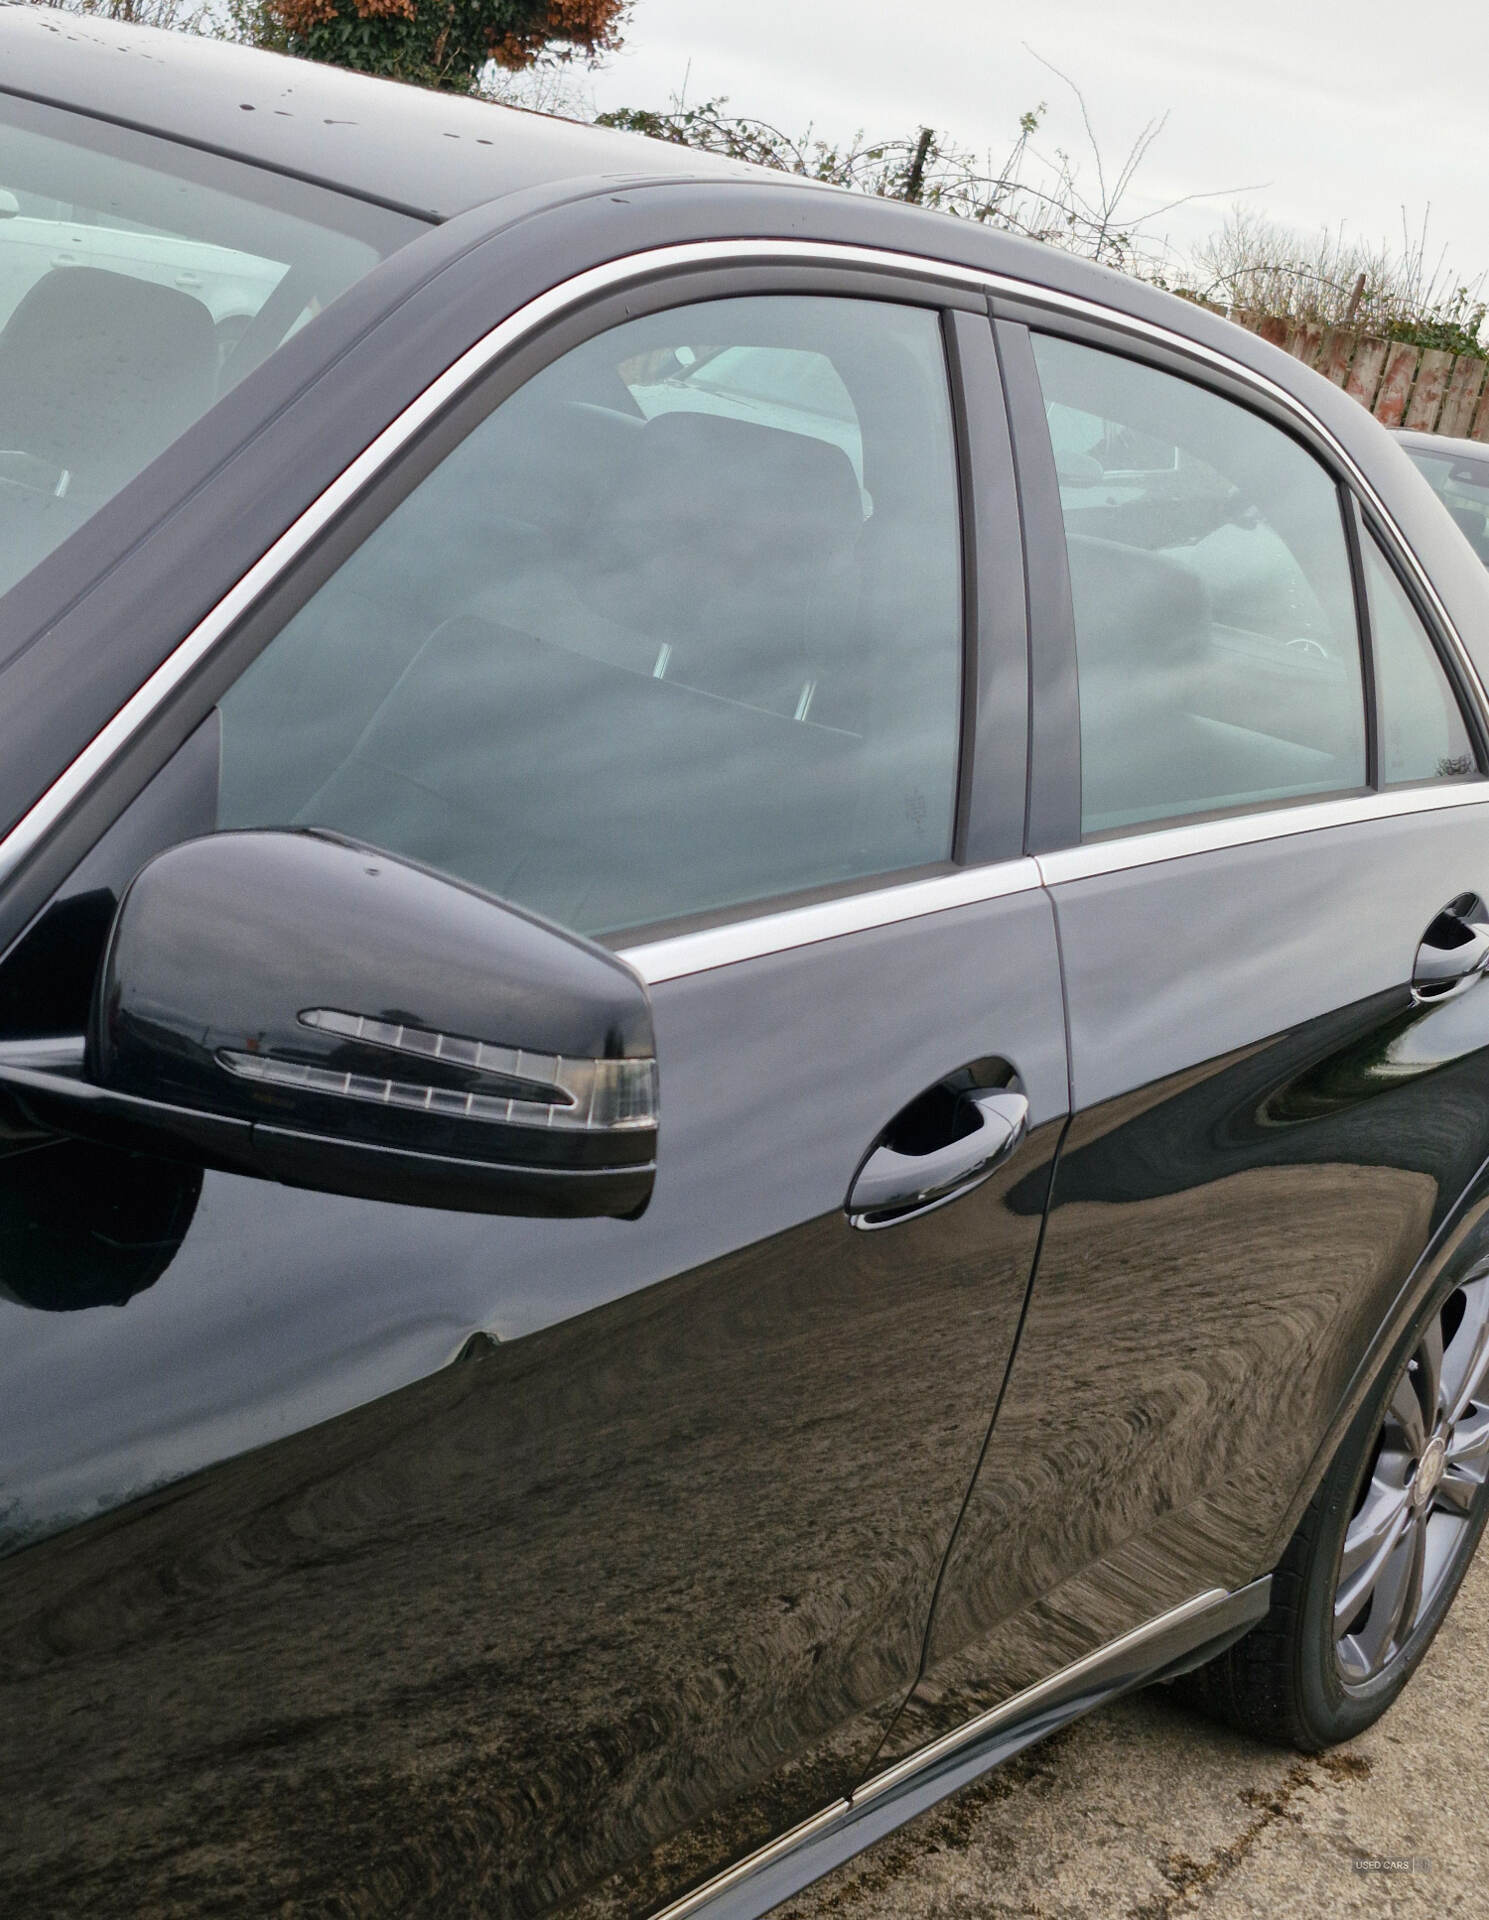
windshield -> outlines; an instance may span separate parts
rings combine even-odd
[[[0,94],[0,595],[16,583],[300,326],[420,228],[421,223],[252,167]]]

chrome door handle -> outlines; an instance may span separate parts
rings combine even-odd
[[[852,1225],[867,1229],[889,1226],[973,1190],[1019,1147],[1028,1130],[1029,1102],[1024,1095],[1002,1090],[964,1094],[962,1105],[976,1112],[977,1124],[970,1132],[928,1153],[910,1155],[882,1145],[869,1154],[848,1195],[847,1210]]]
[[[1489,968],[1489,910],[1476,894],[1462,894],[1450,902],[1435,918],[1424,934],[1415,959],[1412,982],[1414,996],[1420,1001],[1438,1000],[1463,989]]]

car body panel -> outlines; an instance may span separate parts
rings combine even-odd
[[[22,1911],[64,1878],[93,1911],[133,1911],[155,1899],[251,1899],[260,1872],[314,1900],[388,1874],[421,1901],[454,1872],[503,1912],[528,1912],[623,1864],[723,1802],[701,1869],[726,1862],[841,1792],[866,1765],[918,1670],[932,1592],[1020,1314],[1041,1216],[1004,1198],[1047,1177],[1067,1084],[1052,917],[1039,889],[655,986],[666,1149],[644,1221],[500,1221],[334,1199],[209,1173],[163,1273],[125,1301],[2,1305],[10,1538],[51,1534],[4,1563],[8,1906]],[[1035,1131],[1008,1167],[967,1199],[880,1233],[854,1232],[840,1209],[856,1164],[889,1116],[948,1069],[947,1032],[1014,1059],[1032,1100]],[[25,1153],[6,1160],[11,1261],[39,1175]],[[121,1848],[155,1863],[124,1891],[115,1866]]]
[[[431,220],[445,220],[485,201],[568,176],[603,173],[617,185],[639,176],[759,177],[757,168],[547,116],[500,109],[450,93],[375,81],[328,64],[315,64],[190,34],[172,42],[151,31],[114,32],[117,22],[70,15],[63,18],[8,4],[0,9],[4,90],[166,135],[184,145],[222,152]]]
[[[912,1747],[966,1715],[965,1706],[1039,1678],[1055,1618],[1066,1657],[1074,1659],[1206,1586],[1238,1587],[1276,1563],[1297,1493],[1327,1457],[1324,1445],[1359,1362],[1482,1164],[1489,1132],[1489,997],[1481,983],[1432,1006],[1414,1004],[1409,982],[1422,932],[1485,862],[1485,802],[1053,883],[1069,997],[1075,1115],[1060,1156],[1036,1284],[987,1452],[950,1558],[930,1644],[946,1678],[924,1683],[896,1738]]]

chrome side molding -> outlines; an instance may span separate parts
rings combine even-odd
[[[1235,1591],[1210,1589],[1143,1624],[1012,1697],[894,1765],[795,1828],[653,1914],[652,1920],[687,1920],[705,1914],[737,1920],[766,1913],[860,1851],[1030,1744],[1098,1704],[1193,1664],[1229,1642],[1265,1615],[1270,1601],[1270,1574]]]

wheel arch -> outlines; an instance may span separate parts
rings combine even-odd
[[[1400,1288],[1341,1394],[1325,1432],[1269,1544],[1266,1571],[1276,1566],[1325,1476],[1338,1449],[1359,1411],[1384,1378],[1409,1357],[1417,1322],[1427,1302],[1449,1276],[1461,1283],[1489,1271],[1489,1162],[1485,1160]]]

